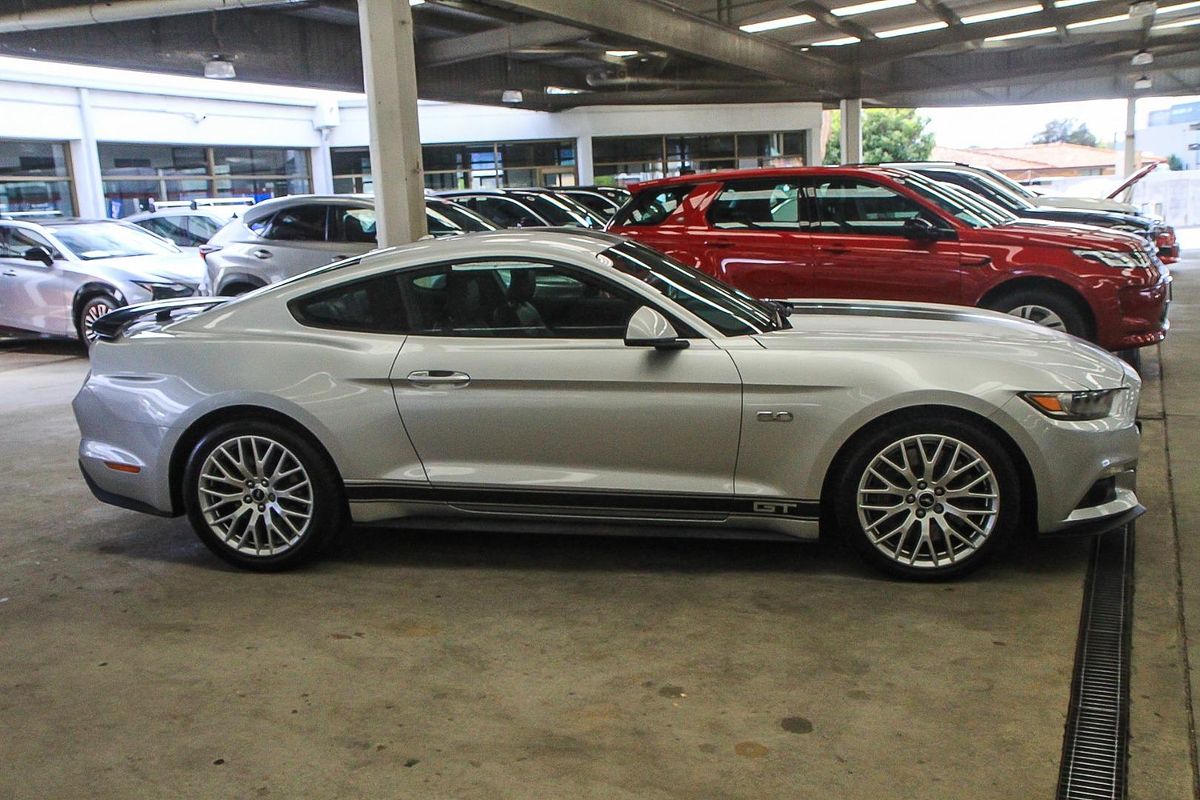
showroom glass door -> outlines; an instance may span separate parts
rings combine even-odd
[[[960,245],[956,239],[916,239],[905,236],[904,224],[909,218],[922,217],[939,229],[949,226],[915,202],[885,186],[855,177],[814,178],[811,191],[815,218],[811,230],[814,265],[814,282],[811,296],[826,298],[857,298],[959,303],[961,293]]]
[[[740,422],[741,392],[739,377],[730,356],[703,338],[691,339],[688,349],[669,351],[623,345],[626,323],[644,301],[620,287],[579,269],[545,263],[509,261],[448,265],[403,276],[410,330],[390,375],[403,423],[434,485],[497,487],[527,491],[732,494]]]

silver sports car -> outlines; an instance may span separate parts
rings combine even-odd
[[[913,578],[948,577],[978,566],[1018,529],[1096,534],[1142,513],[1133,488],[1139,437],[1134,421],[1141,381],[1123,362],[1079,339],[1001,314],[965,308],[852,301],[770,304],[757,301],[645,247],[601,232],[539,230],[485,233],[373,252],[243,296],[169,301],[119,310],[99,321],[90,374],[75,400],[83,474],[97,498],[161,516],[186,514],[207,547],[234,564],[255,569],[282,569],[315,555],[352,522],[452,528],[627,532],[631,529],[778,538],[845,537],[869,562],[893,574]]]

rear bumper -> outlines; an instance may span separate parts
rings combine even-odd
[[[115,493],[102,488],[87,471],[81,459],[79,465],[80,471],[89,489],[98,500],[107,504],[134,511],[165,517],[175,517],[177,514],[159,509],[143,501]]]

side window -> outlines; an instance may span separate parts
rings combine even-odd
[[[709,222],[714,227],[724,229],[746,229],[795,230],[799,229],[799,193],[797,184],[792,181],[772,180],[737,181],[727,184],[713,203],[708,213]]]
[[[197,246],[206,242],[208,238],[199,239],[188,231],[188,217],[158,217],[145,220],[137,224],[155,233],[164,237],[181,246]]]
[[[214,235],[218,232],[223,225],[217,220],[212,218],[199,216],[191,216],[186,218],[189,235],[194,239],[197,244],[204,244]]]
[[[400,292],[397,273],[389,273],[344,284],[300,298],[289,304],[293,314],[300,322],[309,326],[361,332],[398,334],[407,332],[408,326]]]
[[[651,226],[661,224],[675,211],[694,187],[690,185],[676,185],[654,190],[649,190],[639,193],[618,212],[613,221],[614,226]]]
[[[818,214],[818,222],[813,226],[821,232],[853,234],[903,236],[903,226],[906,220],[922,215],[923,209],[917,203],[883,186],[853,178],[836,177],[816,180],[813,201]]]
[[[275,215],[265,233],[260,234],[267,239],[285,241],[326,241],[326,219],[329,206],[316,204],[308,204],[285,209]]]
[[[505,228],[512,228],[528,223],[533,216],[529,211],[519,204],[506,198],[496,197],[479,197],[475,208],[478,212]]]
[[[61,258],[61,254],[46,240],[33,232],[17,227],[0,226],[0,257],[9,258],[23,259],[26,251],[34,247],[41,247],[53,254],[55,258]]]
[[[540,262],[505,261],[458,264],[402,275],[401,282],[411,332],[418,335],[503,338],[526,337],[577,339],[622,339],[630,317],[643,303],[639,298],[600,278],[580,271]]]
[[[329,241],[360,243],[377,243],[376,215],[374,209],[364,208],[345,208],[337,206],[331,206],[331,224],[329,232]]]

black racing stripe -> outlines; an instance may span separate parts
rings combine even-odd
[[[679,494],[652,492],[624,492],[482,487],[472,486],[435,486],[407,483],[347,483],[346,490],[348,499],[353,502],[387,501],[404,502],[441,502],[459,504],[511,506],[544,506],[636,511],[707,513],[750,515],[799,519],[816,519],[819,515],[819,502],[769,497],[737,497],[701,494]]]

